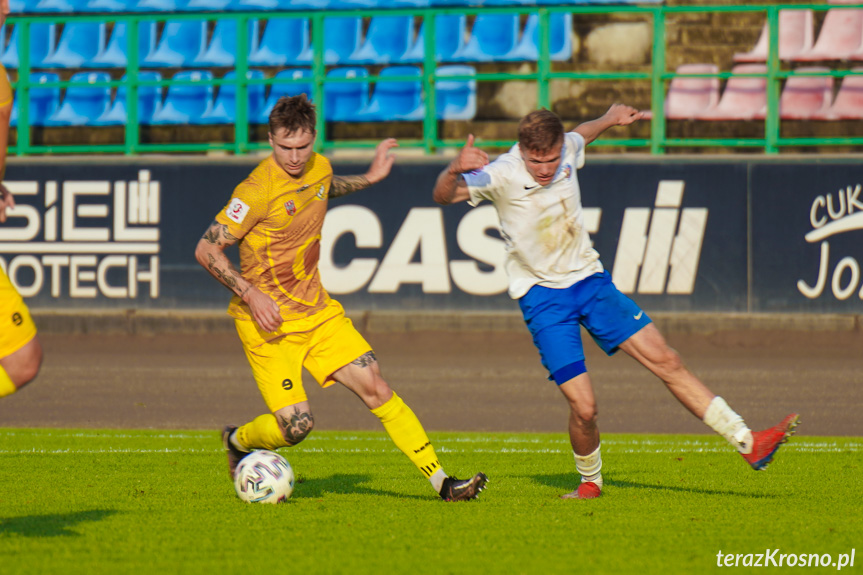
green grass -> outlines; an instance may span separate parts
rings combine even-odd
[[[834,559],[858,546],[852,574],[863,566],[863,468],[863,438],[794,437],[766,472],[753,473],[720,437],[605,435],[603,442],[605,489],[602,498],[590,501],[563,501],[557,496],[575,487],[574,463],[564,434],[432,434],[432,440],[448,473],[464,476],[483,470],[492,480],[478,502],[441,503],[421,475],[382,433],[316,432],[299,447],[282,450],[300,479],[289,502],[278,506],[244,504],[235,497],[215,432],[124,431],[0,429],[0,574],[53,573],[352,573],[699,573],[717,570],[717,551],[746,554],[779,548],[781,553],[832,554]]]

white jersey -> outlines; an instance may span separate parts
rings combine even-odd
[[[598,252],[594,249],[584,225],[584,216],[576,170],[584,164],[584,138],[576,132],[570,132],[565,135],[560,164],[552,182],[545,186],[538,184],[527,171],[518,144],[481,170],[463,174],[470,193],[469,203],[474,206],[485,200],[492,202],[497,210],[507,253],[505,266],[509,280],[509,295],[514,299],[522,298],[534,284],[555,288],[566,288],[585,278],[603,271]]]

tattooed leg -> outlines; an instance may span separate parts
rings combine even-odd
[[[365,368],[377,362],[376,357],[373,351],[369,351],[351,362],[354,365]]]
[[[314,420],[310,411],[301,410],[298,406],[294,406],[280,410],[275,414],[281,432],[286,442],[291,446],[296,445],[305,439],[311,432],[314,426]]]

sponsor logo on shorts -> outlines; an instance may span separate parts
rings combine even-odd
[[[293,384],[292,380],[288,379],[284,379],[281,384],[283,388],[283,389],[287,391],[292,389],[293,388]]]
[[[23,318],[20,313],[16,312],[12,314],[12,323],[17,326],[20,326],[23,322]]]

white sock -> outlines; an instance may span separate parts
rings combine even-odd
[[[240,443],[237,437],[237,432],[238,431],[234,430],[229,437],[229,442],[237,449],[244,452],[248,452],[251,450],[245,446]]]
[[[601,490],[603,485],[603,481],[601,473],[602,463],[600,451],[601,445],[591,454],[585,456],[581,456],[574,453],[576,468],[581,476],[581,482],[594,482]]]
[[[752,431],[747,427],[741,416],[734,412],[721,397],[716,396],[709,405],[702,420],[717,433],[722,436],[728,441],[741,453],[746,454],[751,453],[753,445]]]
[[[440,493],[444,480],[447,476],[442,468],[440,468],[433,474],[428,478],[436,492]]]

